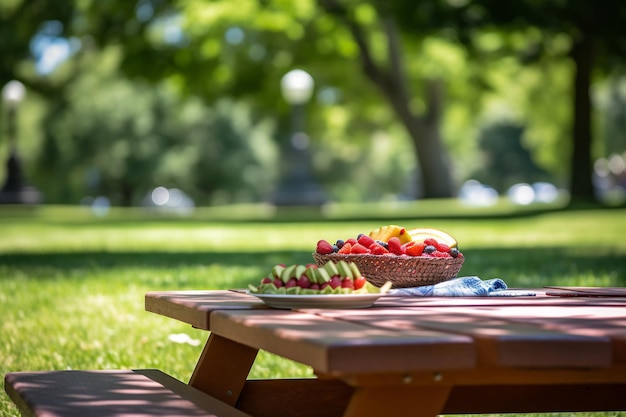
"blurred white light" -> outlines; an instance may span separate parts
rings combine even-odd
[[[152,201],[155,205],[162,206],[167,204],[170,198],[170,193],[168,189],[164,187],[160,186],[155,188],[152,192],[151,197]]]
[[[299,69],[295,69],[285,74],[281,80],[281,89],[283,96],[287,102],[293,105],[304,104],[310,100],[314,86],[314,81],[310,74],[303,70]]]
[[[301,150],[305,150],[309,147],[310,141],[309,136],[305,133],[301,132],[297,132],[299,133],[294,134],[291,139],[292,145],[295,149]]]
[[[171,207],[177,207],[181,205],[183,201],[184,197],[183,193],[180,189],[174,188],[168,190],[169,192],[169,198],[167,202],[167,205]]]
[[[559,196],[559,191],[557,187],[553,184],[546,182],[537,182],[532,185],[535,195],[535,201],[543,203],[551,203],[557,200]]]
[[[24,86],[21,82],[16,80],[12,80],[5,85],[2,90],[2,98],[5,103],[10,106],[14,106],[19,104],[23,99],[25,95],[26,91]]]
[[[234,45],[240,44],[244,39],[245,35],[242,29],[236,26],[229,28],[225,33],[225,38],[228,43]]]
[[[106,216],[110,210],[110,201],[107,197],[103,196],[98,196],[93,200],[91,208],[93,213],[97,216],[102,217]]]
[[[608,167],[610,171],[613,175],[619,175],[626,170],[626,164],[624,160],[619,154],[614,154],[610,156],[608,163]]]
[[[462,202],[467,205],[474,206],[486,207],[494,205],[497,201],[498,197],[497,191],[491,187],[485,185],[474,179],[470,179],[462,185],[459,191],[459,197]]]
[[[594,173],[600,177],[604,177],[608,176],[609,172],[608,163],[607,159],[603,158],[598,158],[594,163]]]
[[[525,183],[520,183],[514,185],[510,187],[507,193],[508,197],[513,203],[521,205],[527,205],[533,202],[535,198],[535,193],[533,189],[529,184]]]

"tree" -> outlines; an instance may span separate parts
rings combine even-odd
[[[526,63],[535,63],[542,57],[564,58],[550,48],[555,38],[571,43],[570,54],[579,65],[573,132],[571,167],[571,188],[575,197],[587,195],[590,189],[590,160],[591,124],[589,116],[588,83],[593,74],[584,56],[597,58],[597,69],[606,68],[610,62],[619,62],[624,40],[620,33],[625,14],[619,0],[610,0],[597,4],[579,0],[569,2],[518,0],[504,4],[495,0],[432,0],[417,2],[406,0],[387,1],[305,0],[286,2],[275,0],[244,0],[237,2],[222,0],[144,0],[137,2],[114,0],[105,2],[66,2],[62,8],[43,2],[12,2],[13,6],[0,5],[0,28],[12,42],[1,44],[3,77],[13,78],[16,73],[31,75],[25,81],[44,95],[55,98],[74,74],[70,64],[64,76],[51,80],[36,77],[23,68],[29,43],[44,19],[61,22],[59,36],[95,43],[103,49],[109,44],[123,49],[122,69],[126,75],[142,81],[166,82],[183,92],[200,96],[209,104],[224,96],[247,100],[254,108],[253,119],[268,113],[285,114],[289,111],[276,90],[280,77],[294,66],[307,67],[319,74],[320,85],[340,85],[342,95],[357,116],[349,130],[368,132],[385,122],[370,116],[389,112],[380,105],[380,96],[405,128],[418,162],[424,197],[451,196],[453,192],[450,167],[440,128],[444,107],[444,88],[448,79],[420,75],[404,59],[417,45],[434,36],[454,42],[461,41],[480,65],[494,56],[515,53]],[[479,35],[493,30],[505,41],[499,50],[484,50],[478,41]],[[31,16],[26,13],[26,5],[37,5]],[[593,45],[600,52],[590,56]],[[311,129],[321,129],[318,124],[312,122]]]
[[[452,28],[451,33],[478,56],[488,54],[476,42],[478,33],[487,30],[499,30],[504,34],[521,34],[523,41],[517,36],[514,41],[491,53],[504,54],[516,53],[522,63],[532,64],[552,53],[551,43],[557,38],[569,44],[564,56],[557,56],[556,59],[570,58],[575,68],[574,77],[572,81],[572,146],[569,160],[570,180],[570,190],[573,200],[590,200],[594,198],[592,179],[592,102],[590,96],[590,86],[595,77],[610,70],[614,65],[623,65],[626,51],[626,38],[623,31],[626,20],[626,3],[620,0],[608,0],[600,2],[581,0],[560,1],[556,0],[543,1],[517,0],[504,2],[497,0],[469,0],[465,1],[442,1],[422,2],[418,7],[411,1],[394,2],[394,13],[400,20],[403,28],[415,27],[416,20],[423,16],[423,8],[428,7],[433,18],[440,27]]]
[[[386,38],[387,50],[382,62],[377,61],[365,27],[356,17],[354,8],[351,9],[337,0],[319,0],[319,4],[329,13],[336,16],[345,24],[359,48],[362,70],[367,77],[379,90],[387,100],[406,129],[413,143],[416,159],[419,163],[419,171],[423,189],[422,198],[452,197],[454,193],[451,172],[447,152],[441,141],[440,128],[443,106],[443,86],[441,80],[428,80],[425,94],[426,110],[420,115],[410,107],[412,93],[407,82],[407,75],[404,66],[403,47],[399,32],[393,16],[385,12],[386,8],[381,7],[376,10],[382,32]]]

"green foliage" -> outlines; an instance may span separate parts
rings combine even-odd
[[[479,140],[479,144],[484,156],[482,167],[474,173],[473,178],[483,183],[487,183],[501,193],[506,193],[507,189],[516,183],[544,181],[548,179],[546,173],[534,164],[529,152],[521,143],[523,128],[519,126],[508,124],[495,124],[484,129]]]
[[[183,190],[200,204],[240,202],[259,199],[270,189],[275,175],[276,148],[271,139],[272,124],[267,121],[255,120],[245,105],[222,100],[211,109],[197,99],[190,98],[184,99],[165,82],[153,86],[138,82],[132,83],[118,75],[119,50],[115,48],[98,54],[88,54],[83,58],[81,75],[67,87],[67,105],[58,110],[48,122],[50,134],[46,139],[40,161],[42,185],[46,185],[46,176],[49,171],[64,171],[65,178],[73,192],[72,196],[53,194],[53,188],[45,188],[48,201],[78,201],[85,195],[106,195],[117,205],[136,205],[141,203],[143,197],[156,186],[176,187]]]
[[[572,76],[576,73],[568,54],[584,22],[598,35],[597,79],[623,62],[623,1],[613,0],[600,3],[520,0],[507,3],[490,0],[452,1],[317,1],[247,0],[236,2],[222,0],[68,1],[61,6],[50,2],[13,0],[0,3],[0,83],[16,77],[26,83],[29,93],[20,122],[29,179],[44,191],[48,202],[76,202],[88,192],[105,193],[121,204],[136,204],[151,186],[165,184],[185,189],[201,204],[264,199],[275,183],[280,159],[277,148],[288,134],[285,121],[290,110],[277,89],[281,77],[294,66],[308,70],[316,81],[316,96],[307,108],[307,131],[312,139],[314,170],[330,196],[339,201],[373,200],[405,195],[409,185],[416,182],[418,167],[410,135],[361,68],[358,44],[340,17],[345,14],[361,27],[376,63],[387,68],[389,48],[380,17],[390,17],[398,23],[411,112],[423,115],[427,107],[425,81],[440,78],[445,88],[445,111],[442,121],[443,140],[450,153],[454,178],[460,185],[480,166],[479,131],[486,125],[507,121],[525,126],[523,141],[535,163],[551,175],[553,182],[563,184],[570,170]],[[59,36],[72,41],[76,54],[53,73],[46,76],[36,73],[29,43],[47,21],[54,20]],[[593,131],[606,136],[610,147],[619,146],[619,123]],[[603,121],[618,113],[622,102],[616,99],[596,118]],[[100,189],[88,189],[85,173],[98,172]],[[594,144],[593,156],[603,156],[603,144]],[[6,154],[5,142],[0,142],[0,155]],[[229,155],[217,158],[216,148]],[[47,114],[47,121],[40,125],[41,113]],[[39,155],[35,169],[32,154]]]

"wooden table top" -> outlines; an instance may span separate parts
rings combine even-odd
[[[590,369],[608,370],[601,378],[626,381],[626,298],[622,296],[567,297],[547,296],[545,290],[537,290],[537,297],[382,297],[369,309],[318,309],[284,310],[269,308],[255,296],[231,291],[185,291],[151,292],[145,296],[146,310],[179,320],[241,344],[268,351],[311,366],[318,375],[345,375],[434,372],[485,369],[513,369],[570,370],[578,372]]]

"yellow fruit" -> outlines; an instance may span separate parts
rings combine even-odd
[[[411,237],[413,241],[421,242],[428,238],[433,238],[439,242],[447,245],[451,248],[457,247],[458,243],[456,239],[449,234],[443,231],[438,229],[428,228],[417,228],[408,231],[408,233]]]
[[[384,226],[370,232],[368,236],[374,240],[378,240],[384,242],[388,242],[390,238],[394,237],[398,237],[403,244],[412,240],[411,236],[407,232],[407,230],[403,227],[395,225],[387,225],[389,226]]]

